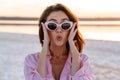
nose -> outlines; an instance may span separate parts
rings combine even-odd
[[[62,31],[59,25],[58,28],[56,30],[57,33],[61,33]]]

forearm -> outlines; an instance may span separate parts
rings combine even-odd
[[[38,73],[43,77],[45,77],[46,73],[46,56],[48,52],[47,48],[45,47],[44,46],[46,45],[43,45],[43,47],[41,53],[40,52],[38,62],[37,69]]]
[[[80,54],[75,45],[73,41],[72,43],[71,41],[70,48],[72,55],[72,62],[71,75],[74,75],[80,68]]]
[[[72,64],[71,75],[74,75],[80,68],[80,61],[79,57],[76,57],[72,58]]]
[[[38,61],[37,70],[40,75],[42,76],[40,77],[45,77],[46,73],[46,68],[45,70],[46,66],[46,62],[45,64],[46,60],[46,58],[42,56],[40,56]]]

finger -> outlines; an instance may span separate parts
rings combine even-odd
[[[43,22],[41,22],[43,30],[43,31],[47,31],[46,30],[45,26]]]
[[[71,36],[70,34],[68,39],[71,41],[72,39],[72,42],[76,34],[77,30],[76,28],[75,30],[72,34],[71,32]]]
[[[73,24],[72,31],[73,32],[75,30],[76,22]]]
[[[75,23],[74,22],[72,29],[70,30],[70,34],[72,34],[74,30],[74,27]]]
[[[44,24],[45,23],[41,23],[43,28],[44,35],[44,39],[46,36],[46,39],[49,39],[47,30]]]
[[[73,40],[76,34],[77,30],[76,28],[75,30],[71,36],[72,41]]]
[[[73,28],[74,31],[76,26],[76,21],[73,26],[74,30]]]
[[[75,29],[74,33],[73,34],[74,38],[75,36],[75,35],[78,30],[79,29]]]
[[[73,26],[70,32],[70,35],[72,35],[74,31],[76,25],[76,21],[73,25]]]

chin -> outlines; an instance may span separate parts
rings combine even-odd
[[[56,42],[55,45],[60,47],[61,46],[65,45],[64,44],[63,42]]]

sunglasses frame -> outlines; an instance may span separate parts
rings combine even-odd
[[[53,21],[47,21],[46,23],[45,21],[45,26],[48,30],[53,31],[54,31],[59,28],[60,25],[61,30],[67,31],[71,29],[73,26],[73,22],[71,21],[65,21],[61,23],[59,23],[59,24]],[[57,29],[53,30],[49,28],[48,29],[48,25],[49,23],[53,23],[56,24],[56,28]],[[71,26],[67,29],[66,30],[62,28],[62,25],[65,23],[69,23],[70,25]]]

